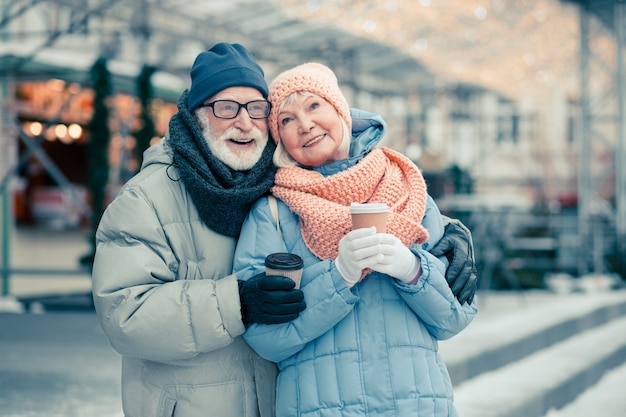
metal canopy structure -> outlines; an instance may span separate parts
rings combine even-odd
[[[467,88],[494,91],[504,97],[515,99],[532,84],[567,83],[576,90],[578,38],[575,3],[582,3],[603,21],[612,21],[612,7],[618,0],[587,0],[583,1],[531,0],[448,1],[444,2],[390,0],[379,2],[360,0],[269,0],[137,0],[133,1],[113,0],[1,0],[0,31],[4,40],[44,37],[29,59],[36,60],[38,52],[56,47],[64,37],[100,37],[100,50],[92,48],[87,52],[153,65],[186,80],[192,60],[198,52],[219,41],[244,43],[266,67],[269,78],[280,70],[310,60],[321,60],[335,68],[340,80],[358,91],[370,92],[375,95],[407,95],[460,84]],[[46,29],[24,27],[9,30],[10,22],[35,9],[52,28]],[[135,53],[119,56],[130,36],[137,45]],[[2,73],[10,72],[12,67],[2,66]]]
[[[550,80],[575,78],[574,56],[577,44],[572,7],[560,11],[557,0],[516,1],[512,4],[499,0],[463,2],[458,0],[444,2],[391,0],[380,2],[357,0],[299,0],[279,1],[249,0],[136,0],[131,2],[119,0],[25,0],[5,1],[2,25],[36,7],[51,20],[59,7],[71,11],[70,19],[57,16],[57,30],[51,31],[39,49],[54,48],[63,35],[93,36],[96,30],[102,39],[101,51],[114,58],[124,46],[119,44],[131,34],[139,46],[139,53],[123,60],[133,59],[140,65],[146,62],[186,79],[193,58],[201,50],[219,41],[241,42],[267,65],[269,78],[280,70],[310,60],[322,60],[336,70],[339,79],[356,90],[370,92],[375,95],[408,95],[459,84],[479,90],[492,90],[505,97],[515,96],[514,90],[525,88],[518,78],[544,77]],[[3,32],[4,39],[23,38],[42,32],[23,27],[19,33]],[[545,45],[537,44],[552,24],[554,32]],[[483,79],[496,77],[503,80],[492,84]],[[482,68],[481,73],[470,70],[471,65]],[[489,17],[478,16],[481,10]]]
[[[276,3],[256,0],[216,1],[209,2],[151,1],[146,0],[131,2],[112,0],[90,1],[87,9],[83,0],[51,0],[36,3],[75,10],[70,21],[58,29],[68,35],[90,32],[90,19],[106,19],[105,29],[110,33],[102,33],[104,51],[110,49],[114,59],[119,46],[120,34],[131,32],[140,42],[145,42],[146,48],[139,48],[146,55],[136,55],[136,64],[148,63],[157,65],[160,70],[175,74],[186,80],[195,54],[219,41],[239,42],[247,46],[259,60],[278,70],[310,60],[323,60],[335,69],[342,81],[356,90],[370,92],[377,95],[405,95],[423,88],[433,88],[434,76],[412,57],[394,47],[359,37],[332,25],[302,21],[286,15]],[[25,62],[19,63],[21,70],[35,72],[36,52]],[[53,31],[39,50],[53,47],[60,34]],[[4,38],[9,40],[13,37],[22,38],[30,35],[26,31],[22,34],[5,33]],[[13,72],[15,63],[3,62],[3,73]],[[196,49],[184,56],[179,52],[189,46]],[[158,45],[158,50],[149,56],[149,44]]]
[[[337,71],[338,77],[356,89],[382,95],[403,95],[421,88],[431,88],[434,83],[434,75],[428,71],[414,58],[392,46],[355,35],[330,22],[311,22],[285,14],[282,2],[250,0],[239,0],[226,2],[205,2],[201,1],[181,2],[162,1],[160,6],[150,5],[150,20],[161,21],[160,16],[170,19],[173,14],[197,28],[204,25],[209,32],[198,37],[199,33],[188,33],[189,36],[205,43],[207,47],[215,42],[225,40],[240,42],[246,45],[257,58],[277,67],[277,71],[311,60],[324,60]],[[185,24],[175,25],[179,35]],[[162,29],[159,25],[152,25],[157,31]]]

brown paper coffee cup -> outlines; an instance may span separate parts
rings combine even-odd
[[[364,228],[375,226],[377,233],[386,233],[386,225],[389,212],[389,208],[386,204],[380,203],[352,203],[350,207],[353,229]]]
[[[287,253],[272,253],[266,257],[265,262],[266,269],[265,274],[268,275],[272,275],[283,276],[291,279],[296,283],[295,288],[299,288],[300,286],[303,265],[303,261],[301,257],[295,254]]]

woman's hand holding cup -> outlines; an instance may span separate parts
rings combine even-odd
[[[382,260],[381,248],[379,235],[377,235],[375,227],[357,229],[348,233],[339,241],[338,250],[338,255],[335,260],[335,264],[344,281],[351,287],[359,281],[364,269],[369,268]]]
[[[369,266],[372,270],[389,275],[405,283],[408,283],[416,279],[421,269],[421,265],[416,255],[408,248],[394,235],[385,233],[381,233],[376,235],[379,239],[380,252],[382,256],[376,264]]]

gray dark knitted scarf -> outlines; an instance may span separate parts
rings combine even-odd
[[[180,172],[181,178],[204,223],[211,229],[223,235],[238,237],[244,220],[252,205],[257,199],[267,193],[274,181],[276,169],[271,160],[276,145],[270,139],[260,159],[250,170],[244,171],[233,170],[212,154],[192,114],[187,108],[187,89],[181,96],[178,102],[178,113],[172,116],[169,125],[169,136],[172,149],[174,163]]]

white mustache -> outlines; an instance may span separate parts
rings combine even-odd
[[[252,131],[245,133],[238,129],[233,127],[228,129],[218,137],[216,139],[220,141],[232,140],[240,142],[248,142],[254,140],[260,142],[264,139],[262,132],[258,128],[254,127]]]

